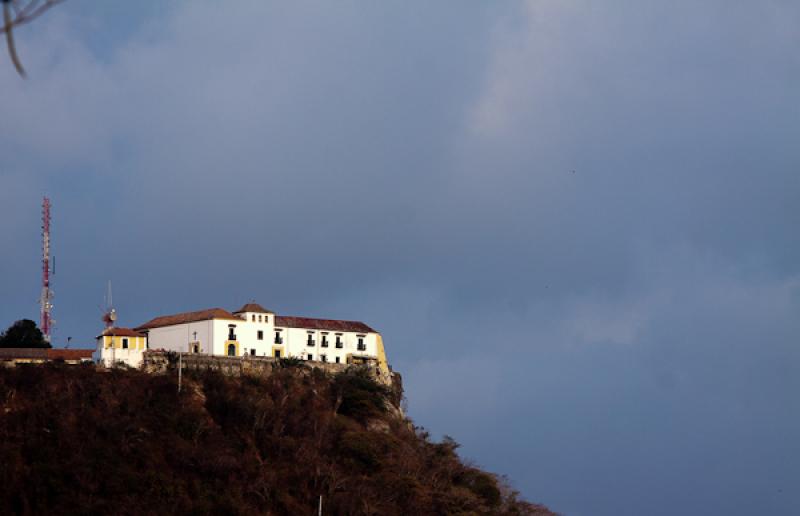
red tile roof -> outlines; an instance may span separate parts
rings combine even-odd
[[[166,316],[157,317],[135,328],[137,330],[155,328],[161,327],[215,319],[222,319],[242,321],[242,319],[227,311],[221,308],[214,308],[200,311],[182,313]]]
[[[93,349],[58,349],[36,348],[0,348],[0,359],[27,359],[50,360],[62,359],[65,360],[92,360]]]
[[[47,348],[0,348],[0,359],[21,359],[26,358],[47,359]]]
[[[362,322],[310,318],[287,316],[275,316],[275,327],[303,328],[347,332],[368,333],[376,333],[378,332]]]
[[[142,337],[145,335],[143,334],[128,328],[116,327],[111,327],[103,331],[100,336],[112,336],[135,337]]]
[[[362,322],[287,316],[275,316],[275,327],[303,328],[346,332],[369,333],[376,333],[378,332]],[[141,330],[188,323],[213,319],[225,319],[241,321],[241,318],[221,308],[214,308],[206,310],[176,314],[174,315],[157,317],[137,327],[136,330]],[[255,303],[248,303],[235,313],[250,312],[272,313]]]
[[[243,306],[238,310],[232,313],[236,314],[245,312],[260,313],[274,313],[266,309],[257,303],[253,302],[252,303],[248,303]]]
[[[70,360],[91,360],[92,358],[93,350],[89,349],[47,349],[47,358],[53,360],[57,359]]]

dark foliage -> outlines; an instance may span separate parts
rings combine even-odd
[[[333,391],[336,397],[335,410],[339,414],[353,418],[362,423],[368,419],[380,416],[387,411],[387,405],[390,393],[389,389],[374,381],[364,369],[355,369],[336,376],[333,382]]]
[[[43,334],[34,321],[27,319],[23,319],[15,322],[0,336],[0,348],[51,348],[51,346],[44,338]]]
[[[304,365],[304,361],[296,357],[283,357],[285,358],[280,358],[275,362],[276,367],[285,368],[296,367],[300,367]]]
[[[185,374],[182,392],[178,395],[175,377],[149,375],[136,371],[97,372],[94,368],[50,365],[0,369],[0,514],[314,514],[319,495],[323,495],[325,514],[550,514],[545,508],[520,501],[497,477],[462,463],[456,453],[457,444],[449,438],[438,444],[397,416],[384,388],[357,372],[331,377],[301,368],[280,368],[267,378],[230,378],[211,373]]]

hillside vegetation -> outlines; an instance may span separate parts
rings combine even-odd
[[[176,393],[176,377],[127,370],[97,371],[92,367],[49,365],[0,369],[0,514],[315,514],[320,494],[325,514],[421,515],[426,514],[552,514],[543,507],[519,500],[498,478],[460,461],[453,440],[437,443],[398,415],[399,392],[391,392],[360,373],[343,373],[333,378],[304,367],[283,367],[267,378],[232,378],[213,373],[185,375],[181,394]]]

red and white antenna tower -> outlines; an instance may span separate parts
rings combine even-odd
[[[41,312],[40,328],[46,341],[50,342],[51,338],[51,331],[52,327],[55,322],[51,317],[53,293],[50,287],[51,266],[50,247],[50,209],[51,205],[48,197],[44,197],[42,207],[42,291],[40,300]]]

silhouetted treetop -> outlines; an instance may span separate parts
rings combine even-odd
[[[51,345],[44,338],[43,334],[34,321],[27,319],[23,319],[15,322],[0,336],[0,348],[51,348]]]

